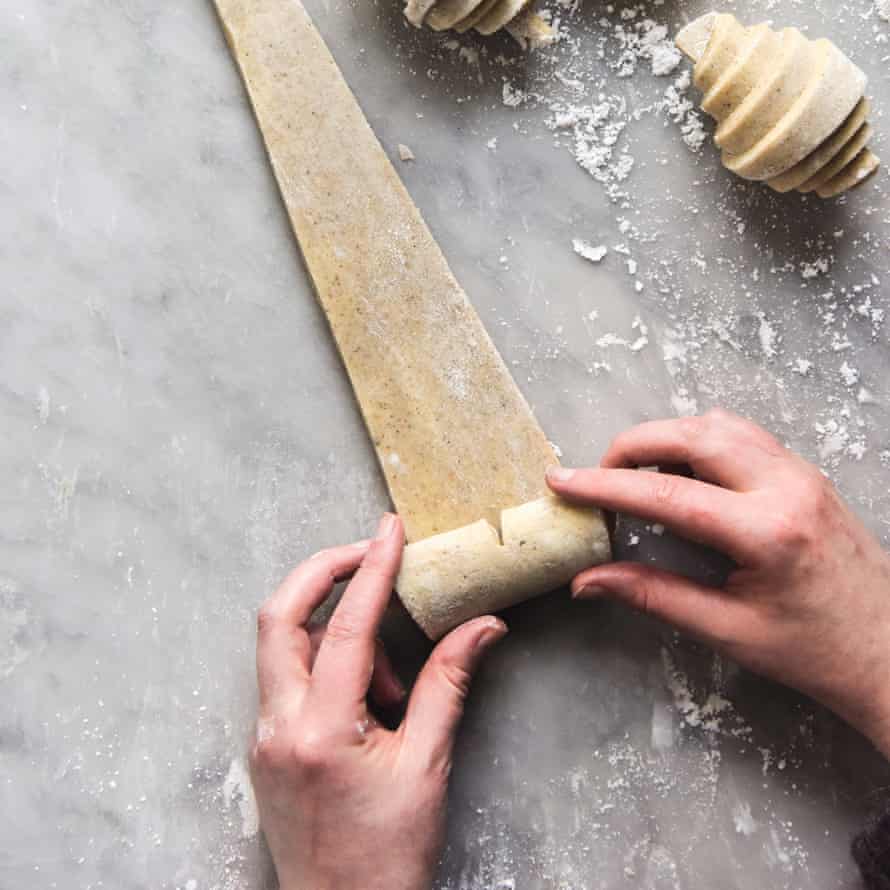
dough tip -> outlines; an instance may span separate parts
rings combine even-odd
[[[697,62],[704,54],[712,35],[717,18],[720,13],[710,12],[692,22],[681,30],[677,35],[675,42],[678,48],[693,62]]]

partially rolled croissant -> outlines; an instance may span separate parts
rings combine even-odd
[[[550,42],[554,35],[549,27],[532,9],[534,0],[407,0],[405,15],[409,22],[418,27],[425,25],[438,31],[451,29],[461,33],[474,29],[485,36],[505,28],[522,43],[540,44]]]
[[[719,122],[714,139],[723,152],[723,165],[744,179],[764,181],[778,192],[799,191],[831,199],[858,185],[876,172],[881,161],[867,148],[873,132],[867,120],[871,105],[865,95],[867,75],[828,39],[810,40],[794,27],[775,32],[767,23],[745,28],[733,15],[712,13],[690,24],[677,36],[677,46],[695,62],[694,81],[704,93],[702,108]]]

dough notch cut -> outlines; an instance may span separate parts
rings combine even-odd
[[[822,198],[834,198],[864,182],[878,170],[880,162],[868,147],[873,132],[868,120],[870,105],[865,95],[867,76],[835,44],[826,39],[811,40],[794,27],[776,31],[765,23],[747,28],[732,15],[712,12],[694,21],[678,34],[675,44],[695,63],[694,82],[703,93],[702,109],[719,122],[715,136],[725,167],[745,179],[765,182],[777,192],[815,193]]]
[[[466,620],[480,615],[499,611],[567,584],[578,573],[612,558],[607,528],[599,512],[574,506],[552,496],[502,511],[499,531],[486,520],[409,545],[404,552],[402,567],[396,586],[400,599],[414,619],[431,639],[437,639]]]

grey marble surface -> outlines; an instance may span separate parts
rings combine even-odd
[[[324,545],[365,536],[388,501],[374,459],[285,220],[249,109],[209,2],[8,0],[0,9],[0,737],[0,889],[234,890],[275,886],[258,835],[242,758],[254,706],[252,651],[255,608],[291,564]],[[397,5],[316,0],[308,4],[388,151],[407,143],[418,159],[398,168],[537,413],[570,464],[596,460],[612,435],[635,421],[723,404],[756,418],[823,466],[885,542],[890,527],[887,327],[890,214],[886,176],[840,203],[776,197],[724,174],[710,145],[692,153],[661,103],[679,72],[655,78],[645,58],[621,69],[621,33],[646,16],[673,28],[706,6],[701,1],[649,3],[637,19],[629,6],[556,5],[567,39],[560,47],[526,58],[509,43],[415,33],[402,23]],[[856,888],[847,844],[890,779],[886,765],[850,729],[798,697],[740,671],[663,627],[610,606],[574,606],[558,595],[513,610],[511,637],[490,661],[474,693],[458,752],[449,839],[439,890]],[[890,28],[868,0],[754,0],[730,5],[752,21],[764,16],[834,36],[869,72],[878,110],[890,104]],[[570,104],[609,104],[616,152],[595,178],[575,162],[572,127],[547,127]],[[707,575],[718,571],[712,558],[626,523],[617,536],[620,552]],[[408,679],[425,651],[416,631],[394,622],[386,637]],[[573,237],[611,248],[601,265],[590,264],[572,252]],[[621,154],[635,159],[627,179],[619,177]],[[876,113],[879,151],[890,126]]]

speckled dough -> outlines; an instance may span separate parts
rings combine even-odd
[[[501,512],[545,493],[544,472],[557,458],[388,159],[303,6],[294,0],[216,0],[230,43],[245,80],[294,229],[344,361],[396,505],[412,541],[459,529],[407,547],[399,588],[404,601],[426,632],[435,637],[462,620],[516,603],[565,583],[579,570],[609,557],[609,542],[602,514],[545,500]],[[505,540],[503,548],[491,523],[501,523]]]
[[[395,504],[412,542],[484,519],[496,524],[503,509],[545,495],[544,470],[558,459],[371,128],[302,4],[294,0],[215,0],[251,99],[291,221],[347,370]]]
[[[878,169],[879,161],[867,147],[872,133],[867,121],[868,106],[864,99],[867,76],[829,40],[810,40],[794,27],[776,31],[765,24],[745,28],[733,15],[710,13],[687,26],[677,37],[677,46],[695,62],[695,83],[704,93],[702,108],[719,122],[714,139],[722,150],[724,166],[746,179],[766,182],[777,191],[816,192],[821,198],[833,197],[862,182]]]
[[[541,17],[534,13],[533,6],[534,0],[406,0],[405,17],[416,27],[427,26],[438,31],[452,29],[462,33],[473,28],[483,35],[490,35],[504,28],[525,46],[536,46],[545,45],[555,40],[555,34]]]
[[[406,548],[397,587],[400,598],[412,616],[430,638],[437,639],[464,621],[483,614],[500,611],[522,601],[565,585],[580,571],[610,559],[610,545],[606,526],[599,512],[572,506],[553,497],[547,497],[503,512],[500,523],[500,533],[488,522],[484,520],[463,528],[413,544]]]

